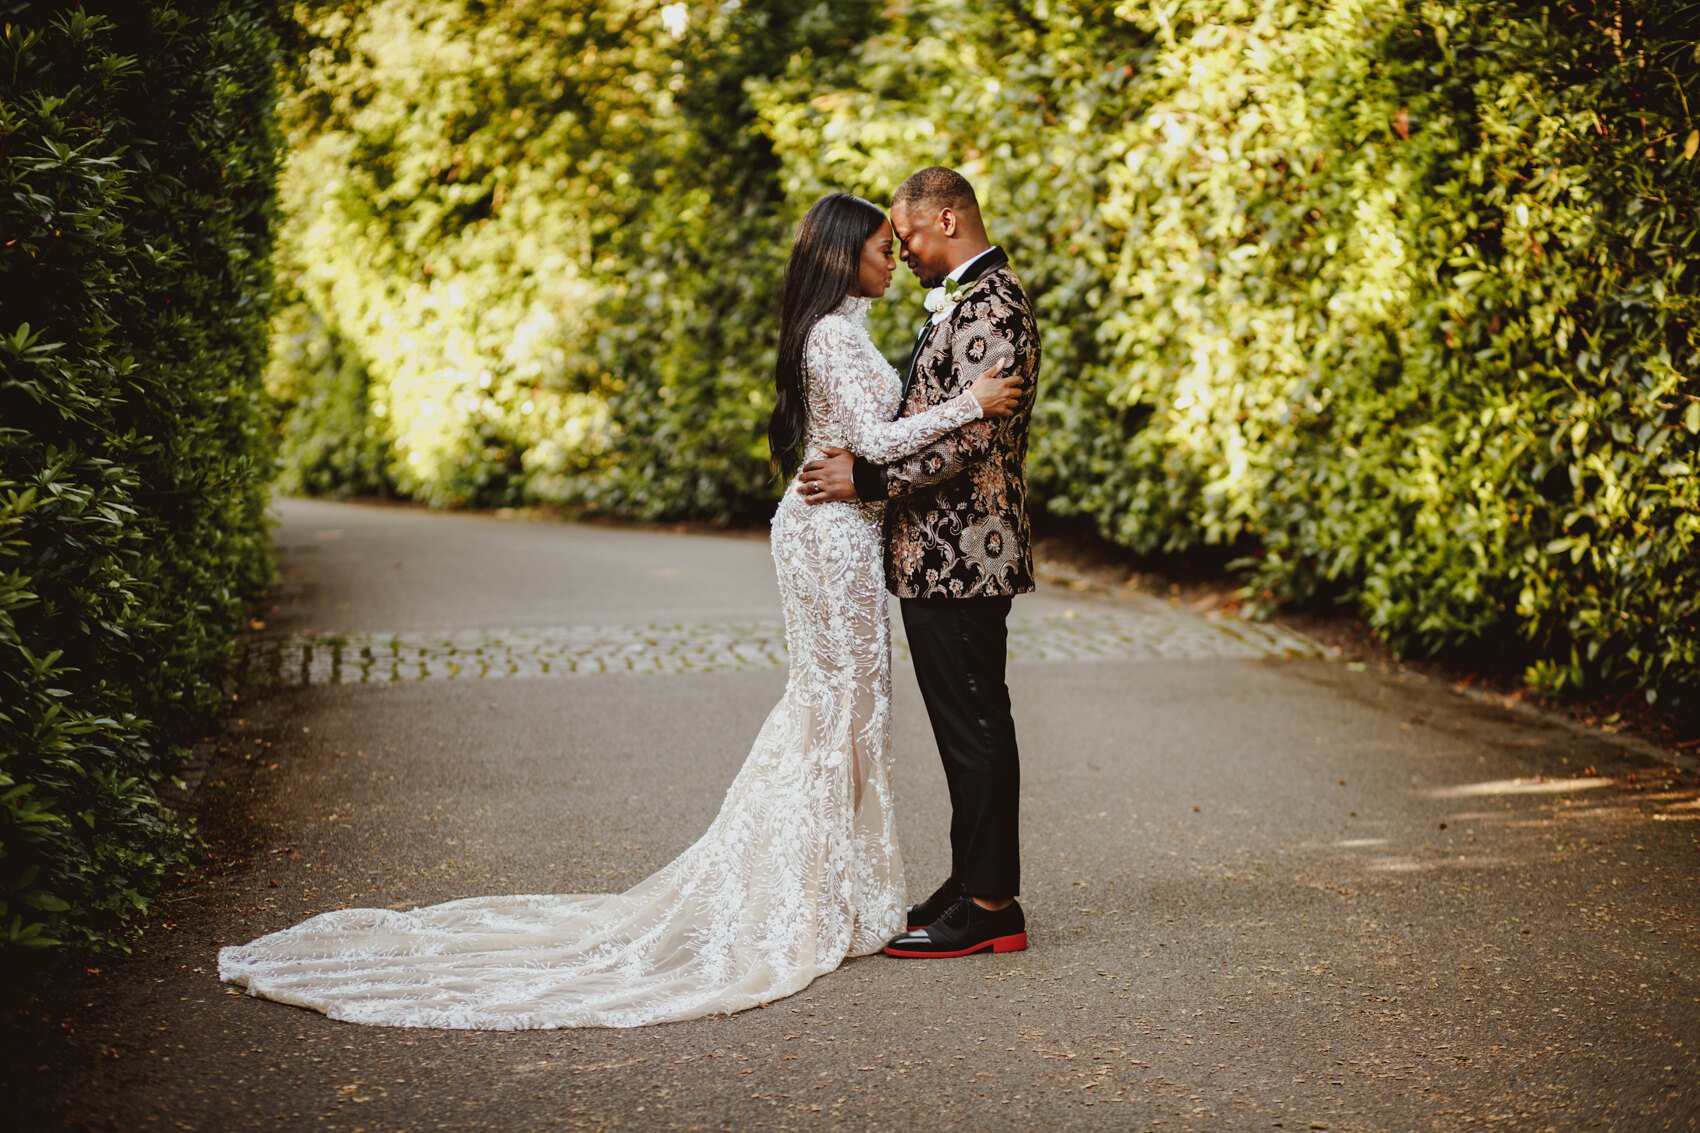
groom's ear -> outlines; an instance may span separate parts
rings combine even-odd
[[[941,210],[938,223],[944,234],[948,237],[953,237],[958,227],[958,218],[954,209],[947,207]]]

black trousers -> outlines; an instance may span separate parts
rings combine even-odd
[[[996,900],[1019,894],[1018,796],[1020,774],[1018,752],[1006,681],[1007,621],[1012,599],[1002,598],[902,598],[900,608],[919,683],[942,760],[952,807],[952,874],[971,895]]]

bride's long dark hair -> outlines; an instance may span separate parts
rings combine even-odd
[[[775,368],[776,403],[768,432],[772,462],[788,478],[798,465],[806,424],[803,365],[805,340],[812,327],[824,315],[835,309],[849,294],[857,278],[862,247],[886,219],[882,210],[868,201],[846,193],[832,193],[818,200],[806,213],[797,230],[784,278],[781,308],[780,340]]]

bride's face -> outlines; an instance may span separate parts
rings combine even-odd
[[[863,245],[859,260],[854,294],[861,297],[876,298],[883,295],[890,285],[895,267],[892,229],[889,222],[882,222],[881,226]]]

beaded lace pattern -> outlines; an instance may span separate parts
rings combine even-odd
[[[808,504],[788,489],[773,518],[771,543],[782,601],[789,665],[785,695],[770,712],[708,831],[675,860],[624,893],[602,895],[508,895],[475,897],[407,910],[339,909],[219,953],[219,976],[266,998],[315,1009],[337,1019],[377,1025],[477,1029],[632,1026],[739,1011],[795,993],[849,956],[872,954],[905,928],[905,892],[890,789],[890,648],[879,503]],[[833,444],[883,463],[908,455],[982,414],[969,392],[916,416],[896,420],[901,383],[866,333],[867,299],[851,298],[812,327],[805,349],[806,460]]]

